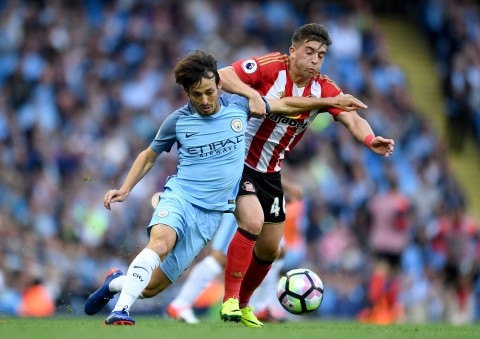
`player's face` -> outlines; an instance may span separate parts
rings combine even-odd
[[[323,63],[328,47],[327,45],[317,41],[307,41],[295,47],[293,46],[290,47],[290,66],[292,74],[295,76],[302,79],[310,79],[318,72],[319,72]]]
[[[197,84],[190,87],[188,94],[190,100],[193,106],[197,113],[207,116],[217,113],[220,109],[219,94],[219,90],[221,87],[221,83],[217,86],[215,82],[215,78],[202,78],[202,80]]]

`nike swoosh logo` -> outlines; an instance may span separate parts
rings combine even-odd
[[[243,319],[243,320],[248,322],[252,324],[259,325],[261,324],[258,323],[247,319]]]
[[[147,272],[149,271],[143,267],[139,266],[135,266],[132,268],[139,268],[143,269]]]
[[[185,136],[187,138],[189,138],[197,134],[199,134],[199,132],[196,132],[192,133],[186,133]]]

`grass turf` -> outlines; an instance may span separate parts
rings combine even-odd
[[[280,324],[266,324],[262,329],[247,328],[239,324],[209,320],[196,325],[190,325],[160,318],[148,317],[136,317],[137,326],[102,326],[103,318],[97,317],[68,317],[64,318],[34,319],[0,318],[0,339],[92,339],[153,338],[238,339],[248,339],[312,338],[341,339],[345,338],[364,339],[406,338],[411,339],[437,339],[446,338],[451,339],[480,338],[480,325],[456,326],[439,324],[423,325],[398,325],[382,326],[362,324],[354,322],[327,322],[323,321],[291,322]]]

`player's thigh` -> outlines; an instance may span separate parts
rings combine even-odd
[[[283,235],[284,227],[284,223],[266,223],[263,227],[262,231],[255,245],[255,253],[260,259],[269,261],[274,260],[279,256],[280,252],[280,245]]]
[[[173,283],[170,280],[158,266],[153,272],[149,283],[142,293],[145,298],[150,298],[155,296],[164,290]]]
[[[262,228],[264,220],[264,216],[262,207],[258,199],[255,195],[245,195],[237,198],[235,213],[234,213],[239,227],[248,232],[255,234],[259,234]]]
[[[174,247],[160,264],[160,267],[170,281],[174,282],[180,277],[207,244],[213,237],[219,226],[223,213],[216,211],[211,211],[192,206],[190,209],[186,210],[185,219],[185,225],[184,236],[178,238],[177,242]]]
[[[185,216],[191,207],[191,205],[182,198],[170,190],[167,189],[162,195],[162,197],[155,208],[147,230],[149,241],[146,247],[154,251],[160,256],[161,260],[171,251],[178,239],[182,238],[184,234],[186,221],[185,220]]]

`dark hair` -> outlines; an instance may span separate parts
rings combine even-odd
[[[206,78],[210,79],[215,78],[216,85],[218,86],[220,78],[217,68],[217,61],[214,56],[201,50],[196,50],[189,55],[183,58],[176,64],[174,72],[176,81],[176,83],[182,86],[187,93],[189,88],[201,82],[202,78]]]
[[[294,33],[292,37],[292,46],[297,46],[305,42],[312,41],[317,41],[330,46],[332,43],[328,30],[324,25],[313,23],[309,23],[297,29]]]

